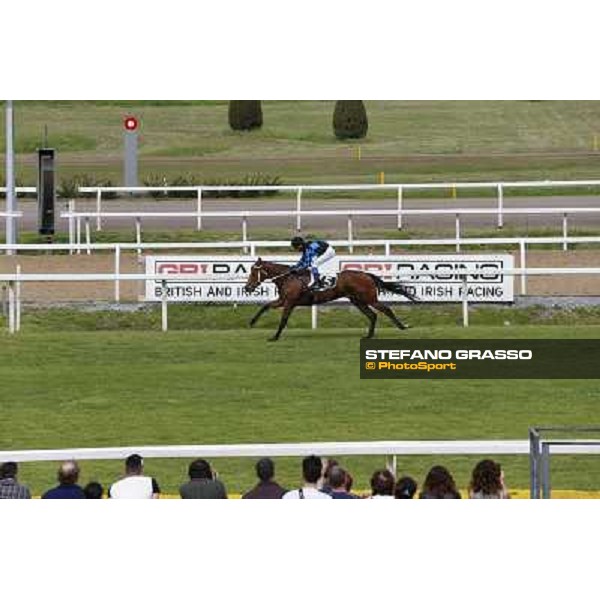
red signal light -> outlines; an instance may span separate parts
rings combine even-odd
[[[139,124],[138,119],[134,117],[130,116],[124,118],[124,128],[128,131],[134,131],[138,128]]]

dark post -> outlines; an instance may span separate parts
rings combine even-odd
[[[55,206],[56,194],[55,161],[55,150],[48,148],[38,149],[38,183],[37,187],[38,201],[38,230],[41,235],[53,236],[55,232]]]

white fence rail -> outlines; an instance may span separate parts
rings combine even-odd
[[[328,210],[279,210],[179,212],[76,212],[71,204],[71,209],[60,214],[61,218],[68,219],[69,242],[81,244],[82,228],[82,220],[84,225],[86,243],[91,243],[91,220],[96,219],[98,231],[101,219],[132,219],[135,227],[136,243],[142,243],[142,219],[192,218],[197,220],[197,229],[200,230],[202,219],[222,218],[240,219],[242,240],[247,243],[249,222],[250,218],[271,218],[296,217],[298,223],[302,216],[345,218],[347,223],[347,233],[350,244],[354,241],[354,231],[356,219],[363,217],[374,217],[395,216],[400,224],[405,216],[454,216],[455,224],[455,243],[458,251],[462,242],[461,231],[461,218],[465,216],[484,215],[497,215],[499,220],[505,215],[557,215],[560,219],[563,238],[568,238],[568,217],[574,215],[600,214],[600,207],[530,207],[497,209],[493,208],[407,209],[350,209]]]
[[[213,445],[180,445],[53,449],[31,450],[0,450],[0,462],[40,462],[74,460],[122,460],[135,452],[146,458],[251,458],[274,457],[302,457],[312,454],[328,457],[347,456],[385,456],[385,466],[396,476],[397,471],[397,457],[418,455],[445,456],[461,455],[465,456],[530,455],[530,440],[454,440],[412,441],[337,442],[279,443]],[[600,454],[600,443],[591,444],[586,440],[573,440],[567,445],[552,446],[552,454],[571,455]]]
[[[219,242],[160,242],[146,243],[140,242],[128,243],[94,243],[88,238],[85,243],[53,244],[0,244],[0,252],[40,252],[59,252],[66,251],[79,254],[84,253],[91,254],[93,250],[114,252],[114,274],[119,275],[122,252],[135,249],[139,257],[143,250],[232,250],[241,250],[251,256],[257,256],[260,249],[269,250],[279,248],[289,248],[289,240],[271,241]],[[464,245],[493,246],[514,246],[519,252],[519,267],[525,269],[527,265],[527,250],[529,246],[537,246],[561,244],[564,251],[572,244],[600,244],[600,236],[563,236],[561,237],[529,237],[463,238],[458,242],[453,238],[427,239],[342,240],[332,240],[328,243],[337,248],[347,248],[351,254],[355,248],[381,248],[386,256],[391,256],[393,248],[404,248],[430,246],[456,246],[457,251]],[[527,292],[527,273],[523,271],[520,277],[520,293],[524,296]],[[120,301],[120,291],[119,280],[115,279],[115,302]]]
[[[470,440],[468,441],[388,441],[366,442],[329,442],[211,445],[138,446],[105,448],[77,448],[53,450],[22,450],[0,451],[0,462],[9,461],[21,462],[56,461],[73,459],[86,460],[122,459],[133,453],[138,453],[147,458],[188,458],[203,457],[207,458],[258,457],[301,457],[313,454],[324,456],[346,456],[357,455],[368,456],[425,455],[516,454],[521,455],[529,453],[529,440],[512,440],[480,441]],[[576,448],[576,453],[592,453],[588,447]]]
[[[100,230],[102,225],[102,193],[152,193],[187,192],[195,196],[196,210],[194,214],[197,220],[197,228],[201,230],[203,213],[202,208],[203,193],[213,191],[231,191],[235,192],[268,191],[296,193],[296,230],[301,231],[302,224],[302,202],[303,194],[308,192],[363,191],[394,191],[397,204],[397,228],[401,229],[403,225],[402,218],[403,199],[405,191],[424,190],[451,190],[455,192],[460,189],[490,189],[496,191],[497,215],[497,227],[503,227],[503,217],[505,213],[503,207],[505,190],[529,188],[541,189],[575,187],[600,187],[600,180],[580,180],[568,181],[560,180],[554,181],[537,181],[457,182],[419,183],[369,184],[311,185],[253,186],[169,186],[147,187],[79,187],[80,194],[94,194],[96,198],[96,217],[97,229]]]
[[[190,281],[190,275],[172,275],[166,276],[154,274],[116,274],[100,273],[88,274],[58,273],[48,274],[32,273],[22,274],[18,266],[16,273],[0,273],[0,282],[6,282],[8,289],[8,331],[12,334],[20,331],[21,317],[21,284],[28,282],[61,282],[124,281],[160,281],[162,286],[161,303],[162,318],[161,325],[163,331],[168,331],[168,303],[167,282]],[[452,271],[438,270],[435,274],[421,273],[416,274],[409,272],[405,273],[399,272],[395,274],[398,279],[408,281],[414,277],[459,277],[462,281],[462,303],[463,326],[467,327],[469,323],[469,276],[478,279],[485,274],[484,270],[475,271],[466,269],[458,274]],[[527,268],[495,269],[493,275],[600,275],[600,268],[586,267],[554,268]],[[229,277],[218,279],[214,277],[202,281],[225,281],[229,282],[244,281]],[[312,305],[313,317],[312,321],[314,329],[317,323],[317,307]]]

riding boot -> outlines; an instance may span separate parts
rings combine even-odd
[[[312,278],[313,280],[308,289],[311,291],[315,291],[320,285],[320,277],[317,270],[312,268],[311,272]]]

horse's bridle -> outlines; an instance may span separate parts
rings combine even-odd
[[[250,268],[253,269],[251,270],[258,269],[257,284],[257,286],[261,284],[261,275],[263,271],[263,266],[261,265],[254,265]]]
[[[252,265],[251,270],[258,269],[257,286],[264,282],[269,281],[274,281],[282,277],[289,275],[291,271],[287,271],[281,274],[277,275],[273,277],[267,277],[261,281],[261,275],[263,271],[263,265]]]

